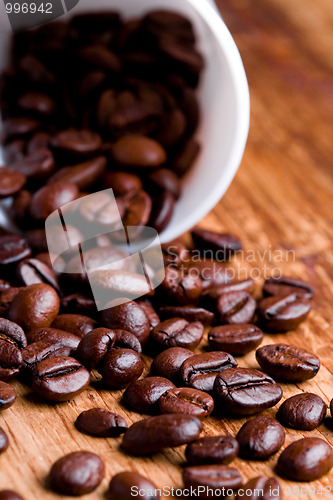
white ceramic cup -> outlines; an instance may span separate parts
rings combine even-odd
[[[172,218],[167,228],[160,234],[161,242],[167,242],[179,236],[197,224],[216,204],[223,196],[235,175],[243,155],[249,128],[249,92],[245,73],[239,53],[230,33],[220,16],[212,0],[93,0],[80,0],[79,4],[68,14],[69,17],[79,12],[103,9],[116,9],[126,18],[141,15],[152,9],[165,9],[177,11],[187,16],[193,22],[198,38],[198,46],[205,58],[206,64],[199,91],[199,96],[202,113],[202,118],[198,134],[198,138],[202,145],[200,156],[191,170],[184,178],[182,195],[177,204]],[[0,41],[0,69],[6,65],[10,32],[2,30]]]

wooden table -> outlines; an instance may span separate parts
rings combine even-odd
[[[321,357],[322,367],[314,381],[296,385],[283,385],[284,398],[303,391],[314,391],[328,403],[333,396],[333,313],[332,302],[333,280],[333,61],[333,0],[219,0],[221,12],[240,49],[248,76],[252,103],[250,136],[242,165],[231,187],[221,202],[201,223],[203,227],[235,233],[244,241],[245,257],[255,253],[255,262],[237,261],[242,277],[251,272],[269,274],[277,267],[285,273],[311,281],[315,287],[314,307],[307,321],[294,332],[284,335],[266,336],[263,343],[286,342],[309,348]],[[115,408],[131,422],[142,417],[134,413],[128,413],[119,403],[121,394],[91,388],[69,404],[51,406],[40,402],[29,390],[15,383],[19,396],[15,406],[0,415],[0,424],[10,436],[11,448],[0,457],[0,488],[14,488],[28,500],[53,499],[58,497],[44,489],[46,476],[52,463],[58,458],[71,451],[84,449],[98,452],[106,462],[106,477],[96,492],[84,498],[102,499],[112,475],[124,469],[134,469],[155,480],[157,485],[181,486],[181,466],[184,461],[184,447],[166,451],[151,458],[130,459],[119,451],[119,439],[97,439],[80,434],[72,425],[81,410],[96,406]],[[245,479],[262,474],[270,476],[277,460],[277,455],[266,463],[247,462],[237,459],[234,463]],[[333,445],[333,425],[330,418],[314,432],[287,431],[286,445],[299,437],[311,435],[325,438]],[[234,436],[244,420],[229,421],[211,418],[205,424],[205,434],[230,431]],[[316,496],[292,494],[284,498],[322,498],[319,487],[333,486],[333,471],[328,476],[311,484],[317,491]],[[254,354],[238,361],[241,366],[257,367]],[[283,486],[303,486],[289,481],[280,481]],[[265,413],[275,416],[276,408]]]

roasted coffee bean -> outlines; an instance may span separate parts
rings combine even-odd
[[[50,327],[43,327],[39,328],[34,328],[28,331],[26,335],[29,344],[31,344],[43,340],[47,340],[55,342],[63,342],[69,347],[74,350],[76,349],[79,344],[80,340],[78,336],[71,333],[67,331],[57,329]]]
[[[184,413],[196,416],[201,419],[203,419],[212,413],[214,406],[214,400],[209,394],[195,389],[182,387],[183,388],[176,388],[168,390],[162,394],[158,401],[159,408],[162,413]]]
[[[52,286],[57,292],[59,296],[61,292],[58,280],[53,270],[45,264],[39,260],[34,258],[34,259],[31,258],[23,261],[18,265],[16,273],[19,280],[22,285],[26,286],[39,283],[44,283]]]
[[[92,316],[96,314],[97,312],[96,304],[93,298],[87,296],[81,293],[75,293],[61,298],[61,311],[65,313],[80,314],[84,313]]]
[[[120,138],[117,142],[112,145],[112,157],[114,161],[120,165],[127,167],[132,167],[155,168],[165,163],[167,158],[166,152],[160,144],[154,140],[145,136],[135,135],[131,135]]]
[[[217,464],[219,465],[202,465],[186,467],[183,472],[183,479],[185,488],[192,488],[196,491],[198,491],[199,498],[208,499],[211,495],[210,491],[216,492],[223,490],[221,489],[230,490],[237,490],[242,484],[242,478],[237,469],[227,466]]]
[[[1,381],[0,382],[0,412],[8,408],[13,405],[16,399],[16,392],[15,388],[5,382]]]
[[[79,193],[77,186],[74,184],[61,180],[49,185],[47,185],[41,188],[33,195],[30,206],[30,213],[34,220],[39,221],[45,221],[49,215],[63,206],[71,202],[77,198]]]
[[[24,333],[20,326],[13,322],[0,317],[0,380],[8,381],[18,374],[19,370],[22,365],[22,355],[20,350],[28,344]]]
[[[6,167],[0,167],[0,199],[15,195],[18,192],[22,189],[26,182],[26,179],[25,175],[21,173]]]
[[[239,445],[237,440],[231,436],[227,435],[223,436],[211,436],[200,438],[192,442],[187,445],[185,454],[188,464],[193,465],[205,465],[214,464],[229,465],[236,457],[238,455]]]
[[[170,381],[161,377],[147,377],[133,382],[126,390],[123,395],[123,402],[130,408],[138,412],[148,414],[159,413],[159,400],[164,393],[169,390],[175,388],[174,384]],[[180,413],[182,412],[175,411],[171,413]]]
[[[221,408],[238,415],[249,415],[260,412],[275,405],[282,398],[282,390],[280,386],[276,384],[272,378],[258,370],[245,368],[229,368],[220,372],[217,376],[214,383],[215,403],[220,405]]]
[[[179,177],[183,177],[189,170],[194,163],[200,152],[201,146],[196,140],[190,139],[183,142],[183,143],[177,154],[173,159],[171,165],[173,170]]]
[[[15,345],[20,349],[22,349],[27,346],[27,339],[25,334],[23,330],[19,325],[14,322],[4,318],[0,318],[0,341],[5,341],[10,342]]]
[[[13,139],[26,136],[37,130],[40,126],[40,122],[35,119],[27,117],[14,117],[7,119],[3,122],[2,131],[2,139],[4,143],[6,143]]]
[[[56,110],[56,105],[53,99],[49,96],[40,92],[30,91],[23,94],[18,98],[17,103],[20,108],[30,114],[45,116],[49,116],[54,114]]]
[[[201,278],[202,284],[204,289],[212,287],[216,287],[227,283],[231,280],[232,276],[232,271],[223,263],[219,262],[215,260],[203,259],[199,260],[196,258],[189,261],[187,265],[187,272],[193,277],[197,277]]]
[[[219,233],[198,228],[191,232],[192,237],[196,247],[202,252],[204,253],[208,251],[213,252],[213,258],[219,261],[225,261],[230,259],[230,257],[242,249],[242,245],[241,241],[237,238],[231,235],[223,233]]]
[[[132,333],[126,330],[116,329],[112,330],[116,333],[116,337],[115,342],[113,348],[118,349],[132,349],[141,355],[142,351],[142,347],[137,337]]]
[[[266,298],[259,302],[257,310],[259,323],[265,329],[276,332],[284,332],[296,329],[301,322],[305,320],[311,308],[311,304],[310,300],[303,297],[299,298],[296,292],[289,295],[278,295]]]
[[[93,408],[82,412],[77,418],[75,422],[76,428],[81,432],[99,437],[118,437],[126,431],[128,426],[124,418],[106,409],[100,408]]]
[[[82,338],[88,333],[97,327],[97,321],[87,316],[78,314],[60,314],[54,319],[52,323],[52,327],[57,329],[64,330],[70,332],[79,337]]]
[[[22,260],[30,256],[31,250],[28,245],[27,241],[23,238],[19,236],[13,235],[4,235],[0,237],[0,270],[6,272],[7,266],[11,265],[15,265]]]
[[[241,356],[257,348],[263,340],[263,332],[256,326],[249,324],[238,324],[234,325],[225,325],[212,328],[209,333],[208,338],[209,346],[215,351],[219,350],[227,352],[235,356]]]
[[[168,191],[164,191],[157,197],[153,198],[153,205],[151,215],[150,213],[149,225],[155,229],[159,233],[165,229],[169,223],[174,212],[175,200],[174,196]]]
[[[165,377],[173,382],[177,385],[181,383],[180,374],[180,369],[184,361],[190,357],[194,355],[192,351],[188,349],[180,347],[173,347],[168,349],[167,349],[156,356],[152,363],[151,368],[152,373],[161,377]]]
[[[111,172],[107,172],[104,177],[104,189],[112,188],[114,193],[116,197],[123,196],[129,193],[137,193],[141,191],[143,187],[141,179],[136,175],[131,173],[120,171],[113,171]]]
[[[333,454],[331,446],[325,440],[315,437],[301,439],[290,444],[281,454],[278,461],[278,471],[282,476],[294,481],[313,481],[321,477],[329,472],[333,465]]]
[[[100,312],[100,322],[102,326],[113,329],[121,329],[129,331],[135,335],[143,346],[146,342],[150,332],[150,327],[149,320],[147,316],[140,306],[133,301],[129,301],[118,305],[117,299],[110,303],[110,308]]]
[[[0,500],[24,500],[23,497],[22,497],[15,492],[11,490],[1,490],[0,493]]]
[[[17,139],[11,141],[6,145],[3,146],[3,152],[5,161],[10,165],[24,157],[26,144],[24,139]]]
[[[249,480],[243,488],[245,493],[244,495],[237,495],[236,500],[246,499],[251,500],[282,500],[283,496],[282,489],[276,479],[272,477],[273,478],[268,479],[262,476],[260,476]]]
[[[4,452],[9,446],[9,441],[7,435],[3,430],[4,429],[0,428],[0,454]]]
[[[266,280],[263,288],[263,292],[264,296],[288,295],[292,294],[296,294],[298,298],[303,298],[312,299],[314,292],[313,287],[309,284],[301,280],[296,279],[283,276],[279,277],[273,277]]]
[[[224,324],[238,324],[251,323],[256,309],[256,301],[246,292],[241,291],[239,292],[231,292],[222,294],[217,301],[217,310],[220,321]]]
[[[260,415],[255,418],[247,421],[241,428],[237,435],[237,440],[239,444],[239,454],[242,458],[250,460],[266,460],[279,451],[285,440],[285,432],[281,424],[271,417]]]
[[[11,166],[12,169],[24,175],[28,178],[32,180],[42,180],[48,177],[53,171],[55,167],[55,161],[54,157],[52,153],[49,149],[45,148],[40,148],[33,151],[26,155],[22,158],[14,162]]]
[[[104,357],[101,371],[103,378],[103,382],[108,386],[114,388],[124,388],[140,377],[144,368],[144,363],[140,354],[130,349],[111,349],[105,357]]]
[[[178,267],[188,260],[189,256],[189,252],[183,243],[179,240],[174,240],[166,244],[161,244],[165,266],[166,268],[173,267]]]
[[[261,347],[256,352],[256,357],[258,362],[264,371],[275,378],[283,379],[287,381],[300,382],[308,380],[316,376],[320,367],[320,362],[319,358],[310,352],[296,346],[284,344],[273,344]]]
[[[36,327],[49,327],[59,312],[60,304],[60,299],[54,288],[46,284],[34,284],[21,289],[10,305],[8,312],[8,319],[17,323],[26,331],[28,331]]]
[[[165,298],[170,302],[174,304],[181,305],[195,304],[198,300],[202,291],[202,281],[200,277],[189,274],[183,270],[167,267],[165,271],[165,277],[159,288]]]
[[[309,393],[301,393],[287,399],[280,407],[276,417],[280,422],[280,423],[286,427],[302,430],[312,430],[319,426],[323,421],[326,415],[327,410],[327,406],[323,400],[318,395]]]
[[[199,321],[201,323],[205,326],[209,326],[212,322],[214,318],[214,314],[207,310],[200,307],[190,306],[164,306],[159,309],[159,313],[162,319],[169,319],[177,317],[185,320],[191,323]]]
[[[125,432],[122,442],[122,448],[127,452],[134,455],[144,455],[157,452],[165,448],[179,446],[192,441],[198,437],[202,429],[202,423],[197,417],[181,414],[167,414],[159,416],[150,417],[135,423]]]
[[[215,351],[207,353],[198,354],[191,357],[184,361],[180,369],[180,377],[185,384],[196,389],[207,392],[211,392],[213,390],[215,379],[218,373],[226,369],[237,366],[237,363],[233,357],[233,356],[225,352]]]
[[[27,147],[27,152],[28,154],[43,148],[47,148],[49,143],[50,137],[50,135],[46,132],[41,132],[38,132],[31,137],[28,142]]]
[[[160,318],[151,304],[143,300],[137,300],[136,303],[142,308],[146,315],[149,321],[150,325],[150,331],[160,323]]]
[[[155,327],[152,332],[150,337],[154,347],[161,351],[173,347],[181,347],[191,349],[195,349],[202,339],[204,331],[203,325],[199,322],[190,323],[184,319],[178,318],[166,320]]]
[[[50,252],[42,252],[35,255],[35,259],[39,260],[40,261],[50,268],[54,268],[54,270],[56,274],[60,274],[64,272],[66,264],[64,259],[60,256],[56,256],[53,254],[48,253]],[[53,259],[54,261],[54,266],[52,263]]]
[[[25,236],[29,245],[33,251],[37,253],[44,252],[48,252],[48,246],[46,238],[45,228],[36,228],[38,229],[28,230],[25,232]],[[60,251],[63,251],[63,248],[61,248]]]
[[[17,295],[23,288],[21,287],[10,287],[10,288],[1,292],[0,293],[0,312],[1,316],[7,316],[9,307],[12,302]]]
[[[137,473],[132,471],[128,472],[127,471],[116,474],[111,481],[109,487],[109,493],[112,500],[131,500],[133,497],[133,488],[140,492],[140,497],[144,500],[159,500],[160,498],[157,488],[151,481]]]
[[[89,281],[93,287],[104,292],[107,298],[109,292],[113,297],[116,293],[119,297],[127,295],[134,298],[150,292],[150,288],[147,282],[146,276],[137,273],[124,270],[108,269],[96,269],[89,272]],[[105,304],[108,306],[109,303]]]
[[[222,284],[215,286],[210,287],[204,290],[200,299],[201,305],[206,308],[215,312],[218,298],[219,299],[222,294],[232,292],[246,292],[252,294],[255,288],[253,279],[251,278],[245,280],[233,280],[228,283]]]
[[[105,467],[103,462],[99,456],[93,453],[86,451],[73,452],[58,459],[53,465],[50,472],[50,485],[53,490],[64,495],[79,496],[90,493],[96,489],[104,477],[105,471]]]
[[[78,58],[83,60],[82,61],[86,64],[95,68],[106,70],[117,73],[121,72],[121,63],[119,58],[112,52],[107,48],[102,45],[98,44],[92,44],[80,48],[77,54]]]
[[[66,401],[72,399],[83,391],[88,385],[90,381],[89,371],[74,358],[63,356],[59,356],[44,360],[38,363],[33,373],[32,382],[32,386],[36,393],[47,400],[59,402]]]
[[[60,132],[52,137],[49,143],[52,149],[61,154],[77,157],[83,157],[90,156],[97,153],[101,147],[102,143],[101,138],[98,134],[89,130],[84,130],[68,129]]]
[[[137,226],[137,230],[132,229],[132,237],[139,235],[142,229],[141,227],[147,225],[151,214],[152,206],[152,201],[150,196],[144,191],[140,191],[140,192],[132,194],[130,193],[125,197],[117,199],[118,207],[122,205],[124,206],[124,214],[122,218],[124,226]]]
[[[48,184],[52,184],[59,181],[70,182],[68,183],[74,184],[81,190],[87,189],[94,185],[100,178],[103,174],[106,168],[107,163],[106,158],[102,156],[98,156],[98,157],[91,159],[73,166],[68,166],[59,170],[48,179]]]
[[[85,335],[81,340],[75,352],[75,357],[90,371],[99,363],[113,346],[116,338],[116,333],[112,330],[104,328],[96,328]]]
[[[181,187],[179,179],[173,171],[166,168],[160,168],[162,169],[155,170],[150,173],[147,178],[148,188],[155,191],[157,189],[162,192],[167,191],[171,193],[175,199],[178,199],[181,193]]]

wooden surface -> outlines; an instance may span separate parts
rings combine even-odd
[[[264,343],[283,341],[308,348],[321,357],[322,366],[318,376],[312,381],[297,385],[283,385],[284,399],[303,390],[318,393],[328,404],[333,395],[333,247],[332,201],[333,194],[333,0],[220,0],[219,4],[222,14],[240,49],[249,80],[252,107],[250,136],[242,165],[229,191],[217,207],[201,223],[202,227],[233,232],[242,238],[246,252],[256,252],[256,262],[237,262],[243,276],[254,268],[269,275],[276,266],[285,273],[306,279],[314,284],[316,292],[313,309],[307,321],[294,332],[285,335],[265,336]],[[119,403],[121,394],[92,388],[70,403],[52,406],[45,404],[16,382],[19,396],[15,405],[0,415],[0,424],[9,434],[11,445],[9,450],[0,457],[0,488],[14,488],[27,499],[53,499],[58,497],[43,488],[51,464],[58,458],[71,451],[84,449],[99,452],[106,464],[106,477],[96,492],[84,498],[102,499],[112,475],[125,469],[134,469],[155,480],[158,486],[181,486],[181,466],[184,461],[184,447],[166,451],[151,458],[130,459],[119,451],[119,439],[97,439],[79,434],[72,425],[81,410],[96,406],[114,408],[131,422],[142,417],[134,413],[127,413]],[[277,460],[277,455],[265,463],[247,462],[237,459],[234,463],[245,479],[261,474],[270,476]],[[234,435],[243,422],[211,418],[204,425],[204,435],[228,431]],[[303,435],[321,436],[333,445],[333,424],[330,418],[314,432],[287,431],[286,445]],[[316,487],[317,495],[289,495],[284,498],[321,498],[319,486],[333,486],[333,471],[326,478],[307,485]],[[257,367],[254,354],[238,361],[241,366]],[[276,408],[265,413],[275,416]],[[297,484],[281,481],[282,486]],[[276,262],[281,256],[282,251],[284,262]],[[333,498],[331,493],[324,498]]]

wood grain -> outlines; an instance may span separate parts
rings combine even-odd
[[[247,73],[251,92],[251,130],[245,155],[240,170],[225,197],[201,223],[203,227],[235,233],[244,241],[245,255],[233,265],[243,277],[251,273],[263,275],[272,273],[276,267],[286,274],[303,278],[312,282],[316,292],[313,309],[307,321],[294,332],[283,335],[265,336],[265,343],[286,342],[306,347],[320,356],[323,366],[314,381],[296,385],[283,385],[284,398],[303,391],[316,392],[328,403],[333,396],[333,317],[332,308],[333,286],[333,171],[332,167],[333,149],[333,2],[329,0],[294,0],[290,2],[279,0],[218,0],[220,10],[240,49]],[[50,466],[57,458],[71,451],[86,449],[99,453],[106,462],[106,478],[96,492],[84,498],[103,499],[111,475],[125,469],[134,469],[153,479],[160,488],[166,485],[181,487],[181,466],[184,460],[184,447],[166,451],[151,458],[130,458],[119,452],[119,439],[97,439],[85,436],[76,431],[73,424],[78,414],[84,409],[99,406],[115,409],[131,423],[141,416],[127,411],[119,404],[121,393],[92,388],[70,403],[52,406],[44,403],[16,381],[19,398],[14,406],[1,414],[0,424],[10,436],[11,448],[0,457],[0,488],[14,488],[27,499],[54,499],[58,497],[44,488]],[[245,479],[262,474],[268,477],[273,474],[277,456],[265,463],[247,462],[237,459],[234,464]],[[205,435],[227,431],[234,435],[243,423],[243,419],[210,418],[205,424]],[[303,435],[321,436],[333,445],[333,424],[330,418],[318,429],[310,433],[287,430],[286,445]],[[316,487],[316,496],[292,494],[285,498],[322,498],[319,487],[333,486],[333,471],[328,476],[310,484]],[[257,367],[253,353],[238,361],[241,366]],[[283,486],[303,486],[289,481],[280,481]],[[276,415],[276,408],[265,413]],[[249,263],[249,255],[256,257]]]

